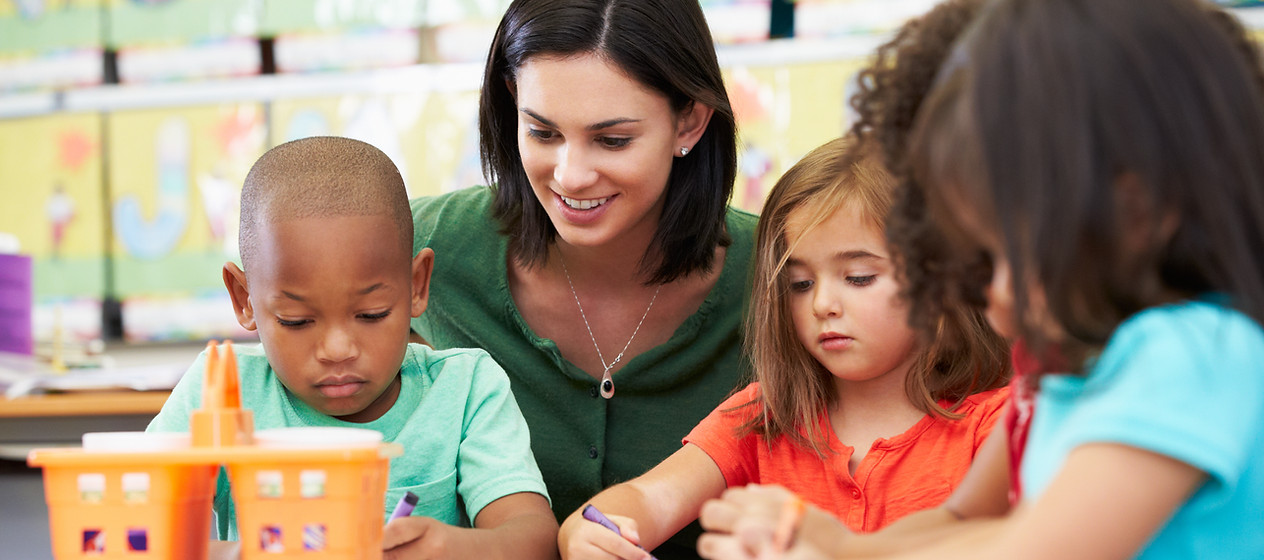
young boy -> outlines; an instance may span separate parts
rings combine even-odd
[[[436,350],[408,342],[410,321],[426,309],[433,252],[426,248],[412,258],[413,222],[402,178],[387,156],[369,144],[345,138],[321,137],[287,142],[265,153],[251,169],[242,188],[240,239],[242,268],[229,261],[222,274],[241,326],[259,333],[262,346],[237,351],[243,406],[253,410],[256,429],[295,426],[351,426],[377,430],[404,448],[404,455],[392,460],[383,519],[407,490],[421,497],[412,516],[394,520],[385,528],[383,545],[389,558],[434,557],[555,558],[556,524],[539,470],[530,451],[528,429],[510,391],[507,375],[484,351],[475,349]],[[205,355],[197,359],[147,430],[187,432],[190,412],[200,407]],[[239,541],[228,479],[221,469],[215,499],[216,531],[220,540]]]

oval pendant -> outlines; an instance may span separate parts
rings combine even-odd
[[[607,369],[604,373],[600,385],[600,393],[603,398],[608,399],[612,398],[614,395],[614,385],[610,371]]]

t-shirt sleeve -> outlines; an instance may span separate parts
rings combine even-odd
[[[1257,427],[1264,419],[1264,330],[1242,314],[1210,306],[1199,306],[1143,313],[1122,325],[1108,346],[1079,395],[1075,411],[1067,423],[1066,433],[1071,445],[1095,442],[1119,442],[1167,456],[1202,470],[1232,494],[1255,446]],[[1056,385],[1041,390],[1058,390]]]
[[[157,415],[153,418],[146,428],[146,432],[185,432],[189,431],[190,414],[201,406],[206,360],[206,354],[204,350],[179,380]]]
[[[976,452],[982,445],[1003,416],[1002,412],[1008,400],[1010,392],[1010,387],[1003,387],[981,395],[987,395],[978,404],[974,413],[978,418],[978,426],[975,432],[974,448]]]
[[[473,522],[484,507],[502,497],[519,492],[533,492],[548,498],[547,491],[530,447],[530,437],[528,427],[512,394],[507,375],[495,361],[484,353],[476,362],[471,383],[471,393],[467,401],[457,462],[458,476],[458,492],[464,502],[469,519]]]
[[[752,383],[720,404],[683,439],[683,443],[695,445],[704,451],[718,466],[728,487],[741,486],[758,479],[757,466],[757,447],[761,438],[751,434],[739,438],[736,429],[758,413],[760,404],[754,402],[760,393],[758,383]]]

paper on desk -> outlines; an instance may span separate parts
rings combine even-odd
[[[62,373],[55,373],[48,366],[29,356],[0,352],[0,388],[4,389],[5,398],[15,398],[38,392],[55,391],[85,391],[119,389],[127,389],[140,391],[155,390],[167,390],[174,387],[187,368],[187,364],[162,364],[126,367],[110,367],[75,369]]]

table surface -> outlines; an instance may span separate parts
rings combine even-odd
[[[0,418],[67,416],[99,416],[110,415],[157,414],[169,395],[170,391],[121,391],[100,391],[38,394],[12,399],[0,398]]]

